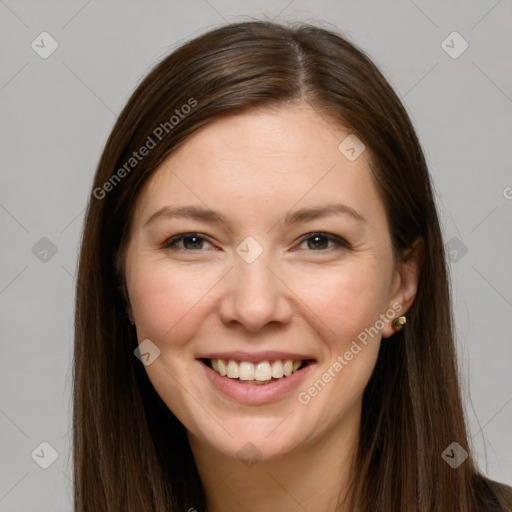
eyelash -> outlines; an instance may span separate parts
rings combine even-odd
[[[201,236],[199,233],[191,232],[177,235],[166,240],[161,248],[177,251],[188,251],[193,252],[202,250],[200,249],[188,249],[184,248],[176,249],[174,245],[186,238],[197,238],[208,241],[207,237]],[[300,245],[306,241],[316,236],[320,237],[324,237],[338,245],[338,248],[350,248],[350,244],[340,236],[329,233],[321,232],[314,232],[304,235],[300,240]],[[311,250],[311,252],[326,252],[331,249],[320,249],[318,250]]]

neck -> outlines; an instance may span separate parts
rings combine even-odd
[[[347,430],[325,433],[318,441],[303,443],[290,453],[268,460],[263,459],[249,465],[220,453],[209,444],[195,437],[189,431],[189,440],[201,481],[205,492],[208,512],[261,512],[271,510],[306,510],[310,512],[348,512],[350,475],[357,449],[359,426]]]

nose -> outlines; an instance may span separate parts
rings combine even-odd
[[[220,309],[221,320],[227,325],[242,324],[247,331],[256,332],[262,329],[268,324],[285,324],[290,321],[292,314],[292,293],[278,272],[269,266],[269,262],[264,253],[255,261],[248,263],[240,258],[236,258],[233,270],[228,275],[227,287],[221,300]]]

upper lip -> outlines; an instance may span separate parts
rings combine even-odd
[[[288,352],[276,351],[247,352],[245,351],[233,351],[231,352],[215,352],[204,354],[197,356],[197,359],[217,359],[241,361],[253,362],[253,363],[262,361],[273,360],[288,360],[297,361],[312,360],[316,359],[310,355],[306,355]]]

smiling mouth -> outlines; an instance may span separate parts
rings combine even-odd
[[[242,384],[255,385],[264,385],[284,379],[300,371],[304,368],[316,362],[312,359],[304,360],[275,360],[271,361],[267,360],[256,363],[245,361],[241,361],[218,359],[201,359],[202,362],[222,377],[237,381]]]

